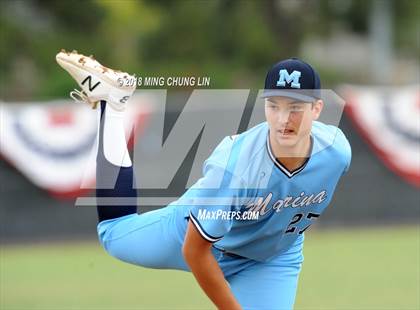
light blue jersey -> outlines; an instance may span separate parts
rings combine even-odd
[[[288,171],[281,163],[276,160],[271,151],[268,138],[268,124],[264,122],[239,135],[224,138],[204,164],[203,177],[199,180],[173,205],[194,223],[203,238],[214,243],[215,247],[231,253],[258,261],[265,261],[288,250],[299,238],[303,238],[304,231],[320,216],[331,200],[336,186],[341,176],[348,170],[351,158],[351,148],[342,131],[336,127],[318,122],[313,123],[311,134],[312,149],[310,157],[301,167],[293,171]],[[252,218],[258,212],[258,219]],[[248,218],[243,217],[247,212]]]

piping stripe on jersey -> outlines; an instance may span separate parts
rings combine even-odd
[[[205,232],[204,230],[198,221],[190,211],[190,218],[197,229],[202,237],[206,240],[213,243],[218,241],[222,239],[223,235],[222,237],[214,237]]]
[[[295,175],[302,171],[305,167],[309,160],[309,156],[301,166],[294,170],[290,171],[279,162],[274,155],[271,150],[271,148],[269,140],[269,134],[268,132],[267,138],[266,145],[269,156],[277,167],[281,170],[280,171],[284,173],[287,177],[291,178]],[[311,139],[311,149],[310,154],[312,151],[312,136]]]

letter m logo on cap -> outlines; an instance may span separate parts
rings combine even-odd
[[[299,82],[299,80],[301,76],[301,72],[294,70],[290,75],[286,69],[281,69],[279,72],[279,78],[277,82],[277,86],[285,87],[287,82],[293,88],[300,88],[301,86]]]

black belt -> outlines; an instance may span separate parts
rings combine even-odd
[[[223,253],[223,255],[224,255],[235,258],[245,259],[247,258],[242,256],[229,252],[226,251],[226,250],[219,248],[214,245],[213,244],[213,248],[214,248],[219,251]]]

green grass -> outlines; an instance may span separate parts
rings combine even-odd
[[[1,247],[0,274],[0,309],[197,309],[214,309],[195,283],[191,273],[176,271],[149,270],[120,262],[106,254],[98,244],[93,242],[79,243],[67,243],[59,244],[5,246]],[[420,232],[418,226],[404,227],[340,230],[313,230],[307,234],[305,244],[305,261],[300,279],[295,309],[419,309],[420,275]]]

